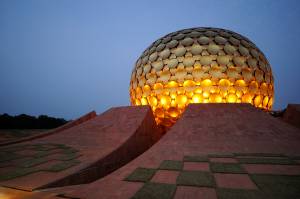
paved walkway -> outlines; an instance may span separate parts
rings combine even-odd
[[[182,117],[158,142],[144,153],[124,166],[110,174],[89,184],[65,187],[33,193],[29,198],[82,198],[86,199],[103,198],[107,199],[114,198],[126,199],[131,198],[158,198],[162,199],[183,198],[187,199],[196,197],[225,199],[230,198],[248,199],[257,198],[300,198],[300,162],[300,130],[257,109],[247,104],[192,104],[187,108]]]
[[[146,152],[125,166],[104,178],[87,185],[82,185],[80,189],[69,190],[65,192],[61,190],[66,196],[82,198],[145,198],[145,192],[156,195],[148,198],[165,198],[158,194],[166,195],[166,198],[194,198],[194,194],[205,195],[211,198],[229,198],[234,196],[238,198],[255,198],[277,189],[275,184],[269,180],[293,187],[291,194],[300,194],[295,190],[299,184],[299,162],[297,158],[300,154],[300,130],[277,119],[264,112],[246,104],[198,104],[189,106],[181,118],[162,139]],[[148,176],[145,180],[134,180],[135,172],[137,177]],[[290,191],[279,189],[280,193],[284,194]],[[271,174],[276,174],[276,177],[263,176]],[[205,161],[197,161],[202,157],[206,157]],[[294,181],[290,176],[297,176]],[[138,170],[143,167],[147,170]],[[267,184],[264,188],[261,184]]]

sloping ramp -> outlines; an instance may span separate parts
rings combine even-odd
[[[159,139],[161,134],[156,125],[151,109],[146,106],[142,107],[122,107],[112,108],[100,115],[81,124],[54,134],[17,145],[0,148],[1,152],[10,154],[12,165],[4,166],[1,169],[5,175],[5,169],[20,171],[17,174],[13,173],[10,175],[19,175],[20,172],[28,172],[28,169],[39,167],[41,170],[29,174],[0,182],[2,186],[10,187],[23,190],[34,190],[40,188],[44,188],[85,183],[91,182],[102,177],[127,163],[143,152]],[[33,149],[39,152],[33,154]],[[18,156],[14,156],[16,152]],[[60,160],[58,165],[57,160]]]
[[[5,146],[13,144],[21,143],[22,142],[29,141],[40,138],[48,136],[53,134],[58,133],[64,130],[71,128],[75,126],[83,123],[97,116],[96,112],[94,111],[92,111],[80,117],[73,121],[71,121],[61,126],[54,129],[52,129],[46,132],[41,133],[37,135],[27,136],[29,137],[15,139],[2,142],[0,142],[0,146]]]
[[[66,197],[83,198],[87,199],[100,198],[130,198],[135,194],[136,198],[143,198],[143,196],[156,192],[164,192],[163,194],[171,194],[169,198],[180,198],[186,195],[190,194],[191,198],[196,198],[208,194],[213,198],[217,198],[216,194],[223,194],[224,190],[215,190],[214,178],[220,186],[236,186],[235,184],[225,183],[230,181],[237,176],[231,174],[223,176],[215,173],[217,169],[224,170],[224,167],[212,167],[213,161],[221,161],[221,164],[233,162],[235,166],[227,168],[229,172],[237,172],[241,165],[240,156],[256,156],[250,160],[283,163],[294,165],[271,165],[271,170],[278,173],[282,172],[286,174],[300,174],[300,160],[291,160],[292,157],[300,157],[300,134],[299,129],[292,126],[271,116],[267,113],[257,109],[250,105],[246,104],[191,104],[173,127],[152,147],[143,154],[123,167],[119,169],[107,176],[92,183],[73,188],[57,190],[57,193],[62,194]],[[250,188],[255,190],[249,194],[261,194],[261,192],[251,180],[247,174],[237,174],[240,181],[237,186],[244,186],[246,193]],[[193,180],[194,175],[203,175],[198,173],[192,174],[183,170],[195,170],[206,171],[207,180],[201,181]],[[190,183],[199,183],[194,187],[179,187],[180,183],[187,185]],[[269,171],[268,169],[255,164],[257,171],[265,170]],[[162,182],[170,185],[152,184],[144,182]],[[239,199],[239,193],[233,193],[231,192],[224,195],[232,194]],[[199,189],[200,183],[204,183],[204,189]],[[256,168],[250,168],[250,172]]]

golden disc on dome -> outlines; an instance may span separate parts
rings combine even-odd
[[[274,96],[274,82],[270,65],[263,53],[247,38],[234,32],[228,30],[215,28],[193,28],[174,32],[163,37],[152,43],[137,60],[136,64],[131,76],[130,85],[130,97],[132,105],[150,105],[153,111],[157,123],[166,126],[172,125],[181,115],[189,103],[249,103],[256,107],[268,110],[272,108]]]

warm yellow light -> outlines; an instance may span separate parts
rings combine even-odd
[[[173,99],[171,101],[171,107],[176,107],[177,106],[176,101],[177,100]]]
[[[206,92],[203,92],[203,96],[204,98],[208,98],[210,94],[208,91],[204,91]]]
[[[154,112],[154,114],[158,116],[158,118],[164,118],[164,110],[161,108],[156,108]]]
[[[176,99],[177,94],[175,93],[170,93],[171,100],[172,99]]]
[[[269,97],[267,96],[265,96],[263,100],[263,107],[266,107],[267,106],[269,101]]]
[[[151,96],[149,100],[149,104],[153,107],[156,107],[157,105],[157,98],[153,96]]]
[[[268,110],[272,109],[274,91],[273,82],[273,78],[270,66],[267,60],[257,47],[246,38],[233,32],[220,29],[213,29],[198,28],[180,31],[173,33],[154,42],[142,55],[138,60],[132,73],[130,85],[130,96],[132,105],[150,105],[153,111],[157,123],[167,126],[172,125],[181,115],[189,103],[250,103],[256,107]]]
[[[192,98],[193,103],[201,103],[203,100],[203,98],[201,94],[194,94]]]
[[[142,98],[141,100],[141,104],[144,105],[148,105],[148,102],[146,98]]]
[[[256,93],[258,89],[258,83],[256,81],[252,81],[249,86],[249,92],[252,93]]]
[[[192,92],[186,92],[186,96],[190,99],[193,97],[194,93]]]
[[[237,100],[237,96],[233,93],[231,93],[227,95],[227,102],[230,103],[236,103]]]
[[[185,105],[186,104],[188,99],[187,96],[183,95],[178,95],[176,99],[177,104],[183,106],[181,105]]]
[[[254,105],[256,106],[260,106],[260,105],[262,101],[262,97],[259,95],[255,97],[254,100]]]
[[[202,88],[200,87],[201,88],[196,88],[194,92],[198,94],[201,94],[202,92]]]
[[[209,103],[209,100],[207,99],[203,99],[203,103]]]
[[[225,88],[226,91],[227,89],[230,85],[230,81],[226,79],[222,79],[219,81],[219,85],[222,89],[222,87],[226,87]]]
[[[243,80],[237,80],[235,84],[237,85],[235,86],[241,87],[245,87],[246,85],[245,81]]]
[[[202,81],[201,84],[202,87],[207,87],[212,86],[212,81],[210,79],[206,79]]]
[[[153,89],[156,90],[163,89],[163,84],[159,83],[155,83],[157,84],[154,84]]]
[[[151,87],[149,85],[145,85],[143,88],[143,92],[151,92]]]
[[[135,105],[141,105],[141,104],[140,100],[136,99],[135,101]]]
[[[177,108],[172,107],[168,109],[168,113],[169,113],[171,117],[176,118],[178,117],[179,113]]]
[[[210,102],[215,103],[221,103],[222,102],[222,98],[221,95],[217,94],[211,94],[209,100]]]
[[[164,107],[166,108],[170,106],[171,102],[171,97],[167,95],[163,95],[165,96],[161,96],[160,100],[160,104]]]
[[[243,92],[241,91],[236,91],[235,95],[236,94],[238,98],[239,99],[243,96]]]
[[[252,98],[254,97],[250,94],[248,93],[242,96],[242,102],[245,103],[252,103]]]
[[[167,87],[171,88],[175,88],[178,87],[178,83],[174,81],[171,81],[167,83]]]
[[[191,87],[195,85],[194,81],[190,80],[186,80],[185,82],[184,80],[183,86],[186,87]]]

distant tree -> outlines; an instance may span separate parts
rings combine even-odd
[[[17,116],[11,116],[5,113],[5,114],[0,115],[0,129],[45,129],[56,128],[68,122],[65,119],[61,118],[56,118],[50,117],[46,115],[41,115],[38,117],[30,116],[25,114],[21,114]]]

